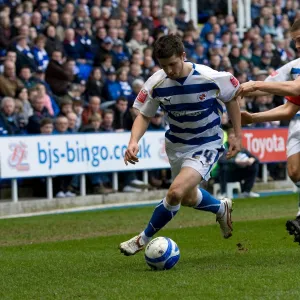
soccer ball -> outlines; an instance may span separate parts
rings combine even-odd
[[[149,242],[145,250],[145,259],[147,264],[154,270],[166,270],[170,269],[175,266],[178,261],[180,257],[180,252],[178,247],[176,243],[171,239],[167,237],[158,237]]]

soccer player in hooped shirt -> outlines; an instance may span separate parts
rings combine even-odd
[[[288,63],[272,73],[264,82],[249,82],[242,84],[239,93],[242,96],[254,96],[270,94],[286,96],[286,103],[271,110],[264,112],[251,114],[247,112],[242,112],[242,123],[246,124],[264,122],[279,120],[291,120],[289,127],[287,146],[287,165],[288,175],[298,188],[299,198],[299,204],[297,216],[295,220],[287,220],[286,227],[290,234],[295,236],[294,241],[300,243],[300,112],[300,58],[299,58]],[[295,43],[297,50],[300,51],[300,20],[295,21],[290,30],[291,36]]]
[[[211,212],[215,214],[224,238],[229,238],[232,234],[232,224],[231,220],[232,200],[225,198],[221,200],[216,199],[206,191],[197,187],[202,180],[208,180],[213,165],[223,153],[223,133],[220,126],[221,122],[220,115],[222,111],[222,106],[219,101],[224,102],[232,121],[236,137],[236,141],[230,149],[228,156],[233,156],[240,150],[241,136],[241,123],[239,106],[235,96],[239,88],[239,82],[228,72],[218,72],[206,66],[186,62],[184,48],[180,38],[174,35],[166,35],[157,40],[154,46],[154,54],[162,69],[158,71],[147,80],[135,101],[133,106],[140,111],[134,122],[128,147],[124,157],[126,165],[130,163],[134,164],[138,162],[137,154],[139,150],[138,143],[145,132],[151,119],[155,114],[159,106],[165,113],[170,129],[165,133],[166,143],[166,151],[170,162],[173,180],[165,198],[157,205],[147,226],[141,233],[131,239],[120,244],[119,249],[126,255],[133,255],[144,248],[151,238],[175,216],[181,205],[187,206],[200,210]]]

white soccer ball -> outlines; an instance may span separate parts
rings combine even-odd
[[[167,270],[173,268],[177,263],[180,257],[180,252],[178,247],[176,243],[171,239],[167,237],[157,237],[149,242],[145,250],[145,258],[146,262],[152,269],[157,270]]]

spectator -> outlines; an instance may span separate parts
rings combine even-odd
[[[101,41],[101,45],[99,49],[96,54],[94,61],[94,66],[100,66],[107,56],[113,56],[113,50],[112,52],[113,45],[113,41],[111,37],[107,36]]]
[[[3,61],[0,61],[1,65],[0,66],[0,73],[3,74],[4,70],[4,65],[2,64],[6,61],[12,61],[15,65],[17,57],[17,56],[16,52],[12,50],[8,50],[5,57],[3,57]]]
[[[131,85],[132,84],[134,80],[139,79],[140,79],[144,80],[145,79],[141,76],[142,72],[141,66],[137,64],[133,64],[130,66],[130,70],[128,76],[128,81]]]
[[[4,69],[3,74],[0,75],[0,96],[4,96],[15,97],[18,89],[22,88],[23,86],[22,82],[16,77],[16,70],[15,65],[12,61],[8,60],[4,62]]]
[[[235,47],[232,47],[229,55],[229,58],[232,66],[235,67],[238,63],[240,59],[240,50],[237,46],[233,46]]]
[[[56,134],[64,134],[68,133],[68,130],[69,122],[66,116],[62,115],[59,115],[55,120],[55,127],[53,133]]]
[[[66,94],[69,86],[73,78],[73,74],[69,70],[65,70],[64,66],[63,65],[64,60],[63,59],[62,52],[58,50],[55,50],[52,54],[52,56],[46,71],[46,75],[45,78],[46,80],[49,84],[54,94],[58,96],[62,96]]]
[[[201,32],[200,36],[202,40],[203,40],[207,33],[212,32],[213,26],[213,25],[217,23],[217,19],[216,16],[211,16],[208,20],[207,24],[206,22],[205,24],[201,31]]]
[[[47,24],[48,26],[51,25],[55,27],[58,27],[60,22],[60,16],[58,12],[50,12],[47,18],[48,23],[47,21]]]
[[[113,50],[112,51],[115,63],[117,67],[121,67],[120,66],[123,61],[127,61],[129,60],[129,56],[128,55],[125,51],[124,49],[124,45],[122,40],[118,39],[118,40],[114,42]]]
[[[87,125],[84,126],[81,130],[81,132],[102,132],[103,130],[101,128],[102,118],[100,114],[97,113],[91,116],[90,117]]]
[[[132,93],[132,89],[127,79],[128,79],[127,72],[125,68],[120,68],[117,73],[118,74],[117,77],[119,83],[121,87],[121,95],[125,96],[126,98],[130,96]]]
[[[18,100],[22,101],[23,113],[24,118],[26,125],[28,122],[29,117],[33,114],[33,110],[31,105],[29,101],[28,91],[27,88],[23,87],[25,88],[20,89],[17,94],[16,96]]]
[[[127,97],[122,96],[117,99],[114,109],[113,107],[114,117],[113,127],[117,132],[124,131],[130,131],[132,127],[133,123],[133,119],[131,114],[128,109],[128,102],[126,98]]]
[[[185,32],[187,28],[188,25],[186,21],[185,20],[186,16],[186,12],[182,7],[179,11],[178,15],[175,19],[175,23],[178,29],[179,30],[183,32]]]
[[[83,56],[81,62],[84,63],[88,61],[93,61],[94,55],[92,51],[92,41],[91,37],[88,33],[86,27],[84,23],[80,23],[77,25],[76,32],[76,39],[75,37],[76,42],[80,44],[81,49],[83,49]]]
[[[88,96],[95,96],[102,97],[102,93],[104,84],[103,85],[101,69],[99,68],[94,68],[91,72],[86,85],[87,92]]]
[[[37,33],[41,33],[43,31],[44,27],[44,25],[42,23],[42,16],[40,12],[36,11],[35,10],[32,14],[31,19],[31,26],[36,29]]]
[[[252,192],[252,190],[258,171],[259,163],[258,159],[247,150],[243,148],[236,156],[228,160],[226,158],[226,152],[228,151],[228,147],[233,143],[235,138],[233,130],[228,130],[228,141],[225,145],[226,149],[227,149],[223,156],[220,158],[219,163],[220,168],[219,173],[219,178],[221,186],[221,193],[224,194],[226,193],[226,182],[232,182],[239,181],[241,184],[242,195],[241,196],[246,198],[251,197],[259,197],[259,194]]]
[[[38,35],[34,42],[34,46],[32,50],[37,67],[38,70],[44,71],[46,70],[49,63],[49,57],[45,49],[46,42],[46,38],[44,35],[40,34],[41,35]]]
[[[208,58],[206,54],[205,53],[205,49],[202,44],[198,44],[195,46],[195,50],[191,57],[194,62],[198,64],[203,64],[207,65],[208,63]]]
[[[84,109],[83,106],[83,101],[81,100],[74,100],[73,103],[73,110],[77,117],[76,124],[76,129],[77,131],[81,128],[82,124],[82,114]]]
[[[78,129],[76,125],[77,119],[77,115],[72,111],[67,114],[68,124],[68,132],[70,133],[74,133],[78,131]]]
[[[1,102],[1,111],[3,115],[6,120],[6,123],[10,126],[12,135],[13,134],[24,134],[25,132],[25,120],[23,115],[15,112],[15,101],[13,98],[9,97],[4,97]]]
[[[75,38],[75,31],[71,28],[67,28],[69,29],[66,29],[63,43],[65,52],[68,57],[72,58],[77,61],[79,60],[81,62],[84,58],[84,48],[82,44],[77,40]]]
[[[128,97],[128,107],[131,108],[135,99],[142,88],[144,84],[144,80],[140,79],[135,79],[132,84],[132,88],[133,88],[132,94]]]
[[[50,25],[46,28],[45,33],[45,34],[47,38],[46,42],[45,49],[49,57],[52,57],[52,53],[56,50],[62,52],[60,53],[64,53],[64,49],[63,45],[56,35],[56,30],[55,26]]]
[[[12,32],[10,19],[8,15],[2,15],[1,19],[0,20],[0,48],[2,49],[6,49],[10,46],[10,42],[12,37]]]
[[[127,43],[127,47],[128,47],[131,54],[136,50],[137,50],[141,53],[143,53],[144,48],[148,47],[147,46],[147,44],[143,42],[143,35],[141,30],[137,29],[135,30],[134,30],[132,39]]]
[[[54,121],[50,118],[45,118],[41,120],[40,126],[40,130],[41,134],[52,134],[54,129],[53,122]]]
[[[58,115],[62,116],[67,117],[68,113],[72,112],[73,110],[73,105],[72,100],[71,100],[67,97],[63,97],[65,98],[61,99],[60,104],[60,114]]]
[[[56,29],[56,31],[58,39],[62,42],[64,39],[64,34],[65,30],[72,27],[73,23],[73,18],[71,14],[64,12],[61,16],[60,20],[60,24]]]
[[[83,125],[87,125],[89,121],[89,119],[92,115],[97,114],[101,115],[102,113],[101,108],[100,110],[101,98],[97,96],[90,96],[89,101],[88,107],[85,108],[82,113],[82,123]]]
[[[47,118],[51,118],[51,117],[47,109],[44,105],[44,98],[39,98],[36,94],[35,97],[32,101],[33,111],[33,115],[29,117],[27,128],[28,133],[33,134],[39,134],[40,132],[40,126],[41,120],[47,117]]]
[[[107,78],[103,88],[103,95],[105,99],[111,101],[115,101],[118,97],[122,95],[122,88],[120,82],[119,83],[116,79],[116,73],[115,71],[111,71],[107,73]]]
[[[113,62],[112,55],[105,55],[100,67],[104,83],[106,81],[108,73],[116,72],[115,71],[115,67],[113,66]]]
[[[47,94],[45,86],[42,84],[40,83],[35,86],[37,87],[35,87],[38,93],[38,97],[44,100],[44,105],[47,109],[51,117],[52,116],[53,118],[54,114],[54,111],[52,106],[52,102],[50,96]]]
[[[34,78],[32,76],[31,70],[28,65],[23,65],[25,66],[22,66],[19,73],[19,77],[21,80],[25,88],[29,89],[35,86],[36,82]]]
[[[114,122],[114,114],[113,110],[109,109],[108,109],[103,112],[103,120],[101,125],[101,129],[105,132],[114,132],[113,124]]]
[[[70,186],[71,186],[72,176],[58,176],[53,178],[53,186],[54,194],[55,194],[57,198],[74,197],[76,196],[76,194],[72,192]],[[67,117],[61,115],[56,118],[55,123],[55,128],[53,132],[55,134],[64,134],[68,133],[68,127],[69,123]]]
[[[22,35],[16,38],[16,45],[15,49],[17,54],[16,69],[18,74],[20,70],[24,65],[25,65],[29,66],[32,72],[36,71],[37,67],[35,60],[27,41],[26,36]]]

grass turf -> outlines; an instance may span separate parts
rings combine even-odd
[[[295,244],[285,230],[285,220],[294,216],[297,205],[296,195],[272,197],[259,199],[237,200],[234,207],[234,236],[228,240],[222,239],[217,225],[212,214],[200,212],[189,208],[183,208],[176,217],[159,235],[169,236],[178,243],[181,253],[181,258],[177,266],[170,271],[158,272],[150,271],[141,253],[133,257],[121,256],[117,249],[118,244],[142,229],[150,217],[153,207],[148,207],[57,215],[15,219],[0,220],[0,299],[217,299],[300,299],[300,292],[297,282],[299,271],[299,245]]]

